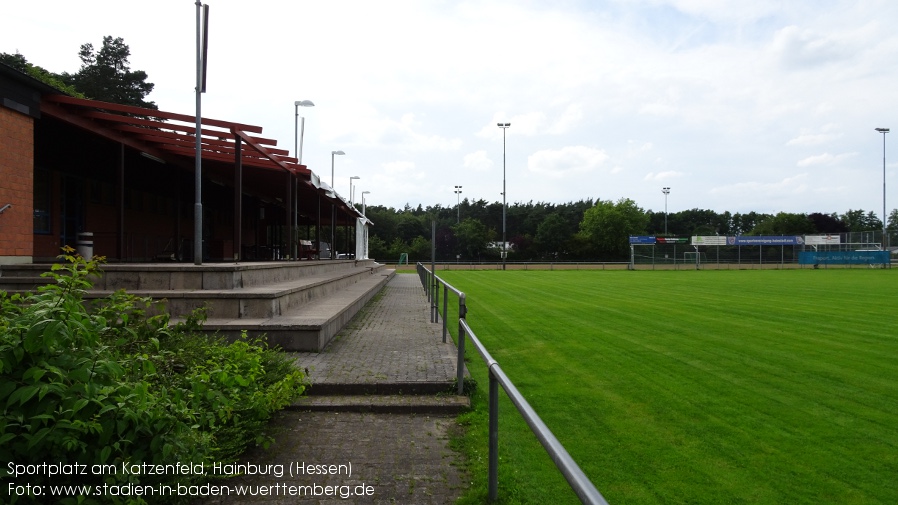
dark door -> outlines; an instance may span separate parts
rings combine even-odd
[[[61,233],[61,243],[74,248],[76,247],[78,233],[84,231],[84,189],[83,179],[71,176],[65,176],[62,182],[63,186],[62,191],[62,195],[63,199],[61,207],[62,212],[61,221],[62,226]]]

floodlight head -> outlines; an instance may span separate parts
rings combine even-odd
[[[886,133],[890,132],[890,129],[888,128],[875,128],[876,131],[882,133]]]
[[[497,126],[501,128],[506,128],[510,126],[510,123],[497,123]]]
[[[350,178],[351,180],[356,179],[360,179],[360,176],[351,176]]]
[[[345,155],[345,152],[341,151],[343,150],[338,150],[336,151],[332,151],[332,155]]]
[[[303,107],[310,107],[315,105],[312,101],[308,100],[303,100],[299,101],[295,101],[294,105],[298,107],[302,106]]]

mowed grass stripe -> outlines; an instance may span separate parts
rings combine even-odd
[[[897,276],[891,271],[841,270],[647,272],[438,272],[469,295],[469,322],[511,378],[609,500],[624,503],[690,502],[695,503],[869,503],[898,501],[898,365],[898,330],[892,308],[898,299]],[[510,427],[513,437],[525,436],[526,431]]]

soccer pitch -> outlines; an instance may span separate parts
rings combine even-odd
[[[564,271],[437,271],[437,275],[467,293],[469,324],[529,402],[611,504],[658,503],[897,503],[898,491],[898,270],[845,270],[705,271]],[[576,498],[505,395],[501,392],[500,437],[500,503],[577,503]],[[482,359],[468,348],[469,369],[480,385],[473,401],[477,410],[462,421],[470,425],[461,445],[469,457],[475,489],[469,499],[472,503],[482,498],[486,467],[485,403],[487,380]]]

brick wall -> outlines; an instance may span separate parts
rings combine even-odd
[[[33,173],[34,137],[33,118],[0,106],[0,209],[7,204],[13,205],[0,215],[0,264],[21,263],[31,263],[33,254]]]

